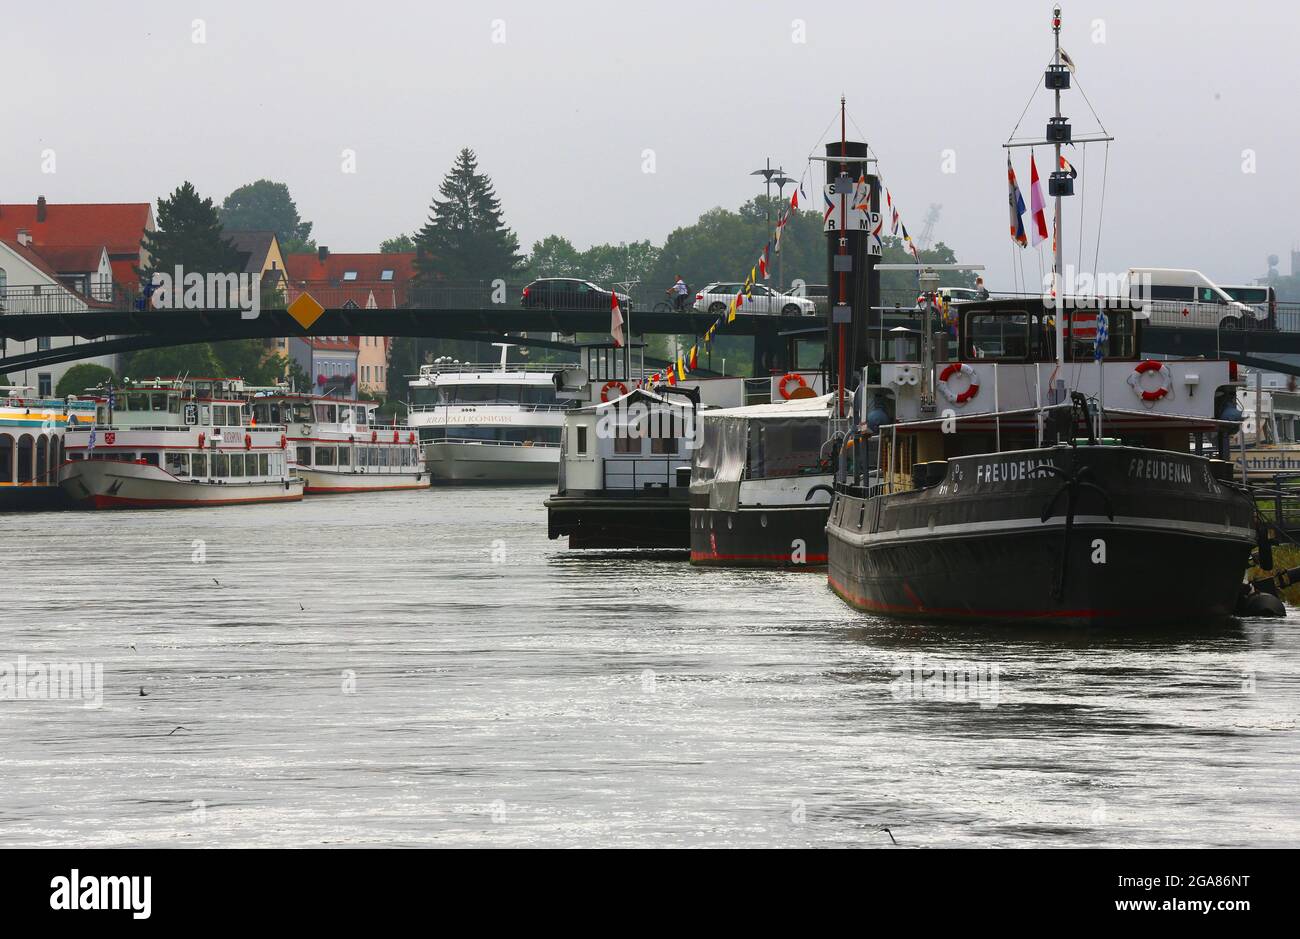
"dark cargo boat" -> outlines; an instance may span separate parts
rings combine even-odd
[[[1075,388],[1070,403],[1039,405],[1054,369],[1053,338],[1041,301],[1002,300],[963,305],[959,313],[959,361],[935,363],[915,385],[899,377],[915,375],[918,364],[881,363],[881,382],[859,396],[876,420],[861,422],[843,449],[828,526],[830,587],[857,608],[904,618],[1092,624],[1153,625],[1219,621],[1233,614],[1255,538],[1253,502],[1234,480],[1232,464],[1200,456],[1206,434],[1226,441],[1235,386],[1229,362],[1198,360],[1156,362],[1139,357],[1142,320],[1130,310],[1104,310],[1109,326],[1105,361],[1094,361],[1099,310],[1071,311],[1063,330],[1067,346],[1066,369]],[[878,448],[878,480],[871,482],[853,458],[874,435]],[[934,416],[933,389],[948,398],[947,416]]]
[[[771,567],[825,566],[826,562],[826,523],[832,474],[830,437],[834,395],[822,396],[701,413],[700,442],[693,460],[690,490],[690,543],[692,564]]]

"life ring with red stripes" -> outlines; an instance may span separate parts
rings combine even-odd
[[[970,365],[958,362],[954,362],[947,365],[941,372],[939,378],[939,389],[950,403],[961,405],[966,403],[977,396],[979,389],[978,376]],[[959,373],[966,377],[968,384],[965,390],[959,392],[950,384],[949,379]]]
[[[778,388],[779,393],[783,399],[789,400],[794,391],[787,386],[793,382],[796,388],[807,388],[807,382],[800,373],[790,372],[783,376],[779,383]]]
[[[618,380],[611,380],[606,382],[601,391],[601,403],[609,403],[609,393],[611,389],[617,388],[619,392],[618,398],[628,395],[629,391],[626,385],[622,382]]]
[[[1161,400],[1172,392],[1172,377],[1169,369],[1165,363],[1157,360],[1144,360],[1137,365],[1127,380],[1136,395],[1145,402],[1153,402]],[[1157,376],[1160,384],[1154,389],[1143,388],[1142,377],[1148,374],[1153,374]]]

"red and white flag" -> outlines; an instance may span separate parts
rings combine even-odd
[[[624,344],[623,327],[624,321],[618,301],[616,293],[611,292],[611,327],[610,331],[615,347],[621,348]]]
[[[1037,245],[1048,239],[1049,234],[1045,216],[1045,204],[1035,160],[1031,151],[1031,211],[1033,223],[1033,244]]]

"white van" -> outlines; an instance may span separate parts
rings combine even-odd
[[[1262,328],[1268,320],[1268,313],[1236,300],[1199,271],[1186,269],[1130,268],[1127,275],[1131,300],[1141,300],[1152,325],[1220,329]]]

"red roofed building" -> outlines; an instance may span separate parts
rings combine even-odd
[[[84,267],[90,252],[100,247],[106,251],[113,283],[133,292],[138,290],[139,280],[133,268],[147,266],[149,258],[143,246],[144,233],[155,229],[152,206],[148,203],[48,203],[42,195],[35,204],[0,204],[0,238],[18,241],[20,231],[30,235],[32,248],[52,262],[56,253],[73,267]],[[59,264],[54,264],[60,275],[86,276],[90,270],[63,270]],[[93,293],[96,281],[91,279],[87,285]],[[97,265],[94,275],[103,276]]]
[[[335,254],[323,247],[315,254],[289,254],[284,257],[290,303],[305,291],[327,308],[353,307],[357,309],[395,309],[407,303],[409,289],[415,277],[415,253],[363,253]],[[356,336],[348,338],[355,343],[357,390],[382,393],[387,389],[387,372],[391,341],[388,337]],[[303,356],[296,349],[292,356],[301,362]]]

